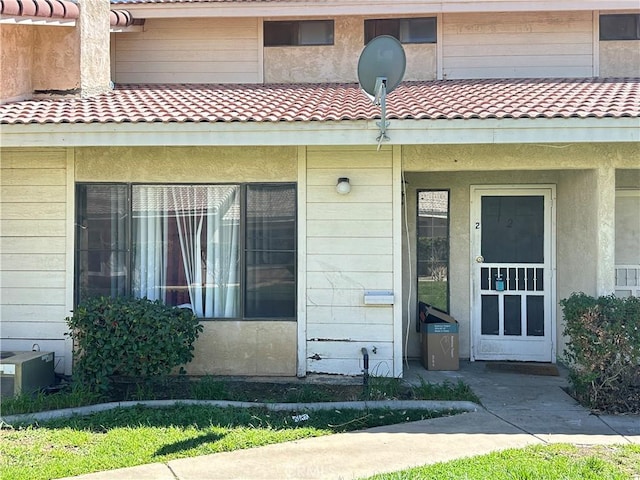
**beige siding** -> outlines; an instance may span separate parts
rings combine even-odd
[[[593,75],[593,21],[591,12],[580,12],[477,14],[444,14],[442,23],[443,37],[443,78],[453,79],[458,78],[547,77],[589,77]]]
[[[208,18],[188,18],[179,20],[173,19],[147,19],[143,32],[117,34],[115,38],[115,83],[255,83],[263,81],[259,54],[261,47],[258,34],[258,21],[254,18],[241,19],[237,18],[222,19]]]
[[[600,77],[638,77],[640,74],[640,41],[599,41],[599,48]]]
[[[357,82],[357,66],[360,54],[364,47],[364,17],[337,17],[334,21],[334,45],[320,46],[270,47],[264,48],[264,79],[266,83]],[[408,44],[403,46],[407,57],[407,62],[404,80],[432,80],[436,78],[436,44]]]
[[[3,149],[1,153],[0,198],[0,315],[2,319],[2,349],[19,350],[31,350],[36,343],[43,351],[53,350],[56,355],[56,371],[69,373],[70,357],[65,319],[69,312],[67,281],[70,262],[68,256],[69,239],[67,235],[67,152],[63,149],[34,150],[30,149]]]
[[[377,153],[374,147],[348,148],[311,147],[307,150],[306,207],[307,229],[307,290],[306,294],[307,326],[307,371],[359,375],[363,369],[361,348],[366,347],[370,353],[370,369],[380,375],[393,375],[393,309],[392,305],[368,306],[364,304],[364,290],[393,290],[393,273],[392,150],[387,148]],[[348,195],[339,195],[334,188],[338,177],[350,177],[352,189]]]

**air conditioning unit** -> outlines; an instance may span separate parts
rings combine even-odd
[[[0,394],[3,396],[11,396],[32,393],[55,383],[54,362],[54,352],[27,351],[23,352],[4,351],[0,351]]]

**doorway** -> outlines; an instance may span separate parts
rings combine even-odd
[[[518,185],[514,186],[471,186],[471,342],[471,360],[498,360],[555,362],[555,278],[553,274],[555,267],[554,249],[555,229],[555,185]]]

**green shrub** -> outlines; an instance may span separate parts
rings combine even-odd
[[[566,323],[564,332],[569,338],[566,353],[566,358],[569,364],[569,380],[576,398],[585,405],[596,410],[612,412],[640,412],[640,297],[617,298],[611,295],[595,298],[582,293],[574,293],[567,299],[560,301]]]
[[[197,318],[190,310],[167,306],[158,301],[120,297],[95,297],[82,302],[66,320],[70,328],[70,335],[74,341],[74,380],[96,391],[106,391],[109,387],[110,378],[117,375],[122,376],[148,378],[169,373],[174,367],[190,362],[193,357],[193,344],[203,329]]]

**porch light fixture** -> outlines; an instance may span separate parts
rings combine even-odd
[[[351,188],[350,181],[348,177],[339,177],[336,186],[336,190],[338,194],[344,195],[348,194],[351,190]]]

